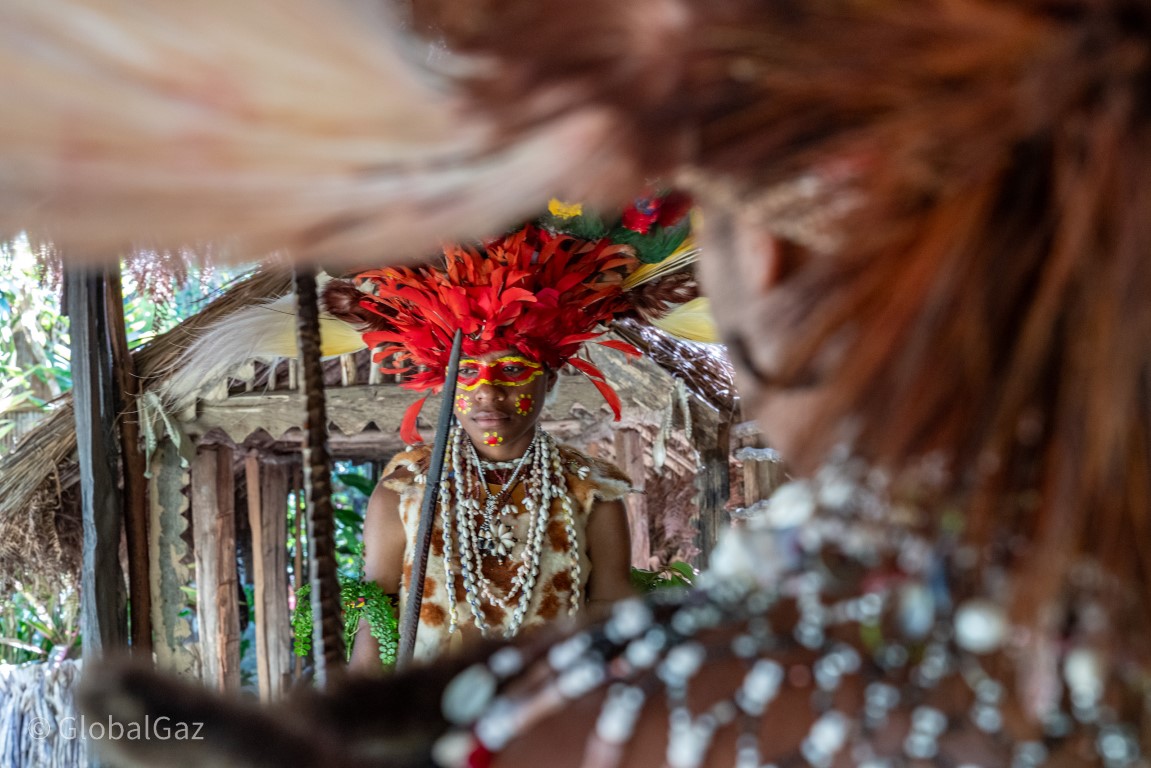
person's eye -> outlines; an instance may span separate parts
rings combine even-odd
[[[477,376],[479,372],[477,367],[472,366],[461,366],[458,370],[458,378],[473,378]]]
[[[512,375],[517,375],[523,372],[524,368],[523,366],[515,364],[506,364],[501,368],[505,374]]]

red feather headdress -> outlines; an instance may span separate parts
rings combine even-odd
[[[463,354],[472,358],[500,350],[514,350],[555,370],[568,363],[589,378],[611,407],[617,421],[620,416],[620,400],[601,372],[589,359],[576,357],[584,344],[599,338],[610,319],[634,309],[623,281],[644,262],[658,261],[679,246],[687,235],[687,199],[680,196],[655,199],[655,210],[638,208],[647,219],[637,228],[637,209],[633,205],[615,231],[599,225],[600,237],[588,237],[548,227],[546,220],[476,247],[454,245],[444,248],[445,267],[392,267],[359,273],[350,281],[332,281],[324,291],[328,308],[344,307],[336,315],[355,316],[367,345],[375,350],[373,360],[382,365],[394,356],[396,361],[382,372],[407,375],[401,387],[438,392],[445,380],[453,336],[458,328],[463,330]],[[426,397],[411,405],[401,424],[401,436],[409,443],[421,441],[414,425]],[[608,340],[594,342],[639,357],[639,351],[624,342]],[[593,233],[598,228],[587,226],[588,216],[561,219]],[[656,222],[663,209],[662,225]]]

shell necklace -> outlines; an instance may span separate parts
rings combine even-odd
[[[556,501],[569,545],[569,570],[573,584],[570,611],[576,613],[581,603],[579,547],[571,496],[562,470],[559,448],[552,437],[538,427],[532,442],[499,494],[490,493],[482,464],[471,441],[458,423],[453,429],[449,445],[453,482],[441,484],[438,503],[441,520],[449,611],[449,634],[455,632],[459,622],[453,569],[456,552],[465,593],[464,598],[482,635],[490,636],[483,603],[499,608],[510,618],[502,628],[504,638],[514,637],[526,617],[540,571],[545,533]],[[524,485],[523,509],[528,513],[526,536],[509,583],[502,587],[490,581],[483,570],[483,557],[509,558],[518,543],[511,525],[500,516],[514,516],[519,512],[514,504],[504,504],[512,490],[521,479]]]
[[[483,463],[480,459],[474,445],[470,440],[466,441],[472,464],[479,478],[480,486],[487,494],[483,511],[483,528],[476,541],[477,548],[483,553],[506,559],[518,541],[514,536],[510,525],[502,516],[514,516],[517,510],[513,505],[505,505],[501,511],[501,517],[497,518],[496,511],[510,496],[519,480],[520,474],[535,452],[541,431],[537,428],[532,440],[522,457],[515,463],[513,472],[498,494],[491,494]]]

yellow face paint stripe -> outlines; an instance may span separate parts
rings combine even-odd
[[[533,381],[544,373],[542,370],[534,370],[530,376],[522,381],[511,382],[499,380],[481,379],[471,384],[466,384],[458,383],[456,388],[466,391],[472,391],[480,386],[485,384],[497,386],[516,387],[525,385]]]
[[[520,356],[505,356],[496,359],[491,363],[484,363],[480,360],[469,358],[464,358],[460,360],[460,365],[468,364],[479,365],[493,365],[497,363],[514,362],[521,363],[530,368],[537,369],[542,369],[542,364]]]

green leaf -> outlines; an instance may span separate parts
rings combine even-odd
[[[354,473],[344,473],[336,476],[335,478],[345,485],[360,492],[366,497],[370,497],[374,490],[375,486],[371,479],[362,475]]]
[[[354,509],[346,507],[333,507],[333,514],[336,521],[343,525],[358,528],[363,525],[363,516]]]

